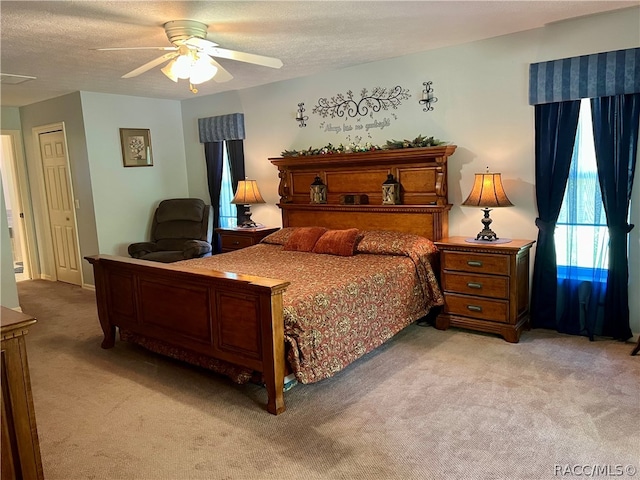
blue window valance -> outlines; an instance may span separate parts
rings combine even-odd
[[[640,93],[640,48],[627,49],[530,64],[529,105],[559,102],[584,98],[592,98],[634,93]]]
[[[217,142],[228,140],[241,140],[245,138],[244,117],[243,113],[230,114],[198,119],[199,133],[200,143]]]

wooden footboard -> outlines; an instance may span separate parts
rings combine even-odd
[[[115,326],[135,334],[160,341],[193,354],[222,360],[263,373],[268,396],[267,411],[276,415],[285,411],[283,391],[285,369],[283,303],[282,295],[290,282],[260,277],[221,272],[190,269],[160,263],[108,255],[85,256],[94,267],[98,315],[104,335],[102,348],[112,348],[115,342]]]

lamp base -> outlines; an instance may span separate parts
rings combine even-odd
[[[248,220],[244,220],[236,226],[238,227],[236,228],[258,228],[260,225],[254,222],[250,219]]]
[[[482,231],[477,234],[476,239],[477,240],[482,240],[491,241],[498,240],[498,238],[496,234],[492,230],[488,228],[484,228]]]
[[[489,215],[490,209],[485,207],[481,210],[485,213],[481,221],[483,225],[483,230],[476,235],[476,240],[482,240],[491,241],[498,240],[497,235],[488,226],[493,222]]]
[[[508,238],[501,238],[493,240],[488,240],[473,238],[467,238],[466,237],[465,242],[469,243],[478,244],[490,244],[495,245],[500,244],[504,244],[512,242],[512,239]]]
[[[485,207],[481,210],[484,212],[484,216],[481,220],[483,226],[483,230],[478,233],[475,239],[471,238],[464,240],[469,243],[484,244],[486,243],[497,244],[509,243],[513,240],[509,239],[502,239],[498,238],[497,234],[490,229],[489,226],[492,222],[492,220],[489,215],[490,209]]]
[[[238,220],[237,228],[255,228],[259,225],[251,219],[251,213],[249,205],[244,205],[244,212],[242,212],[242,215]]]

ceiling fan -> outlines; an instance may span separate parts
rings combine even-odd
[[[168,51],[169,52],[123,75],[122,79],[135,77],[163,63],[168,62],[161,70],[167,77],[176,82],[180,79],[189,79],[191,92],[197,93],[197,89],[193,85],[199,84],[212,79],[219,83],[231,80],[233,76],[218,63],[213,57],[228,59],[274,68],[280,68],[283,64],[280,59],[259,55],[220,48],[216,43],[206,39],[208,26],[200,22],[191,20],[177,20],[168,22],[163,25],[166,35],[173,46],[153,47],[127,47],[101,48],[95,49],[101,51],[124,50],[142,50],[147,49]]]

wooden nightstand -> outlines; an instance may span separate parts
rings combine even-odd
[[[464,237],[449,237],[435,243],[441,251],[440,262],[441,284],[445,298],[445,305],[436,320],[436,328],[444,330],[452,326],[500,334],[507,342],[518,343],[522,329],[529,329],[529,267],[530,249],[534,242],[530,240],[513,240],[508,243],[498,244],[484,243],[480,244],[466,242]]]
[[[259,227],[255,228],[217,228],[216,231],[220,236],[221,242],[221,249],[222,253],[236,250],[258,244],[263,238],[280,229],[279,227]]]

